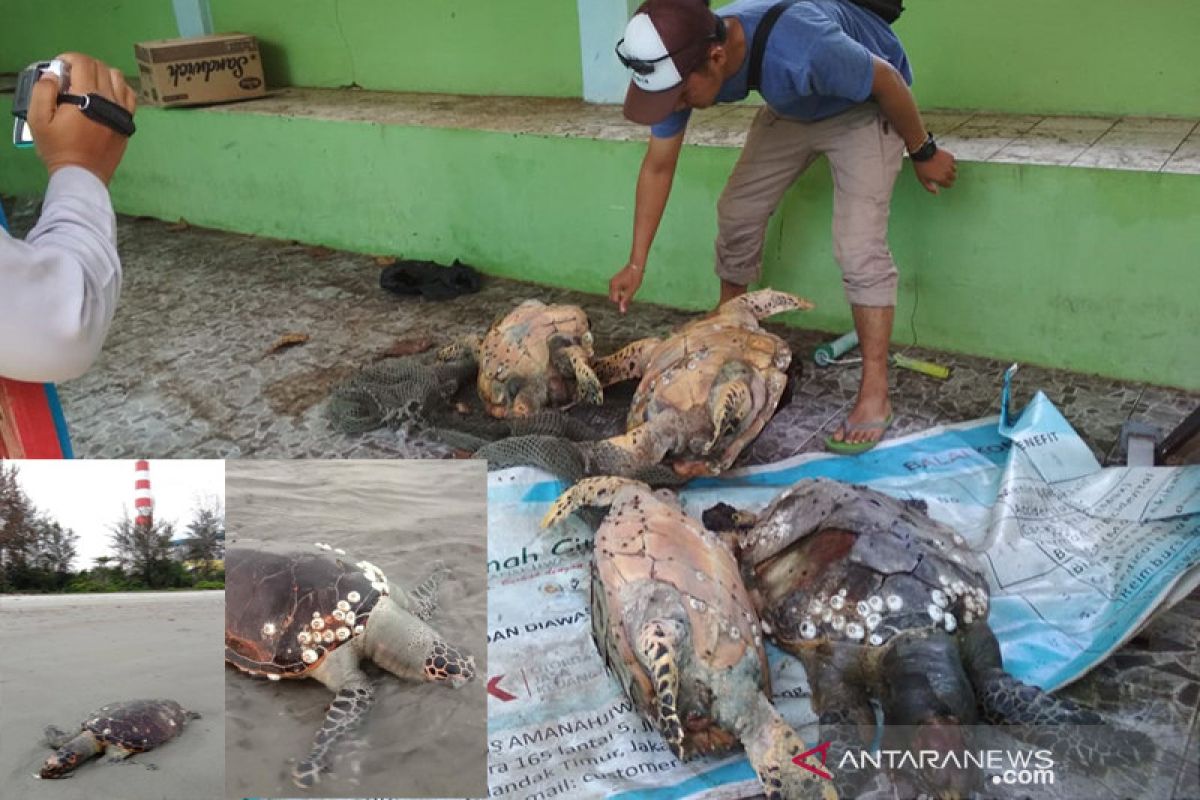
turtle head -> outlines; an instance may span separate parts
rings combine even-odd
[[[474,658],[463,650],[451,645],[420,616],[398,605],[389,598],[385,598],[372,611],[362,641],[363,652],[377,665],[399,677],[442,683],[457,689],[474,679],[477,671]]]
[[[720,502],[704,511],[702,515],[702,522],[709,531],[718,532],[744,530],[753,527],[758,518],[753,513],[740,510],[724,502]]]
[[[475,678],[476,670],[473,656],[467,655],[440,639],[435,639],[432,646],[426,655],[424,665],[424,676],[427,681],[448,683],[452,688],[458,688]]]
[[[492,417],[501,419],[509,417],[527,417],[536,412],[540,404],[537,401],[537,383],[518,375],[501,376],[487,375],[481,372],[478,383],[479,395],[483,402],[487,413]]]
[[[60,778],[65,776],[87,760],[102,751],[104,746],[91,732],[86,729],[57,749],[55,753],[45,761],[40,771],[40,778]]]
[[[44,763],[39,774],[42,779],[52,779],[64,777],[68,773],[72,771],[84,761],[89,755],[69,744],[52,754]]]
[[[943,764],[926,763],[918,770],[908,776],[923,793],[938,800],[961,800],[972,797],[979,785],[981,774],[978,768],[967,760],[960,766],[948,760]],[[970,749],[966,730],[957,718],[947,715],[937,715],[924,720],[913,732],[912,750],[919,752],[962,753]]]
[[[527,383],[515,392],[513,398],[511,410],[511,415],[515,417],[528,417],[537,411],[539,405],[535,399],[535,391],[532,383]]]

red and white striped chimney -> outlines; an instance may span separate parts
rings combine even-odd
[[[134,498],[136,513],[136,525],[149,527],[153,521],[153,503],[149,475],[149,465],[147,460],[138,460],[135,464],[135,489]]]

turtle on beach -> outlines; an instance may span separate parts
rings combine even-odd
[[[623,477],[585,478],[560,496],[541,522],[547,528],[586,506],[608,510],[596,531],[591,589],[592,627],[597,648],[637,708],[655,725],[676,757],[683,760],[695,755],[723,753],[742,743],[769,800],[834,799],[832,785],[793,760],[808,748],[770,703],[769,673],[759,624],[728,546],[684,511],[670,490],[652,491],[648,485]]]
[[[713,475],[726,470],[769,421],[787,388],[791,353],[786,341],[758,326],[761,319],[787,311],[812,309],[809,300],[766,288],[725,302],[715,313],[690,322],[663,339],[641,339],[593,363],[594,372],[604,386],[640,377],[626,420],[625,433],[602,441],[573,442],[553,437],[516,437],[487,445],[475,453],[497,467],[532,464],[573,480],[584,475],[617,475],[638,478],[660,474],[653,482],[670,483],[701,475]],[[667,464],[675,475],[662,476],[660,464]]]
[[[488,413],[497,418],[529,416],[546,407],[558,407],[575,402],[603,404],[603,389],[589,363],[594,355],[588,317],[582,309],[573,305],[549,305],[530,298],[493,323],[484,336],[462,339],[440,350],[437,357],[443,361],[470,361],[478,364],[477,389]]]
[[[68,777],[71,772],[90,758],[104,754],[106,763],[117,763],[135,754],[148,751],[169,741],[179,734],[190,720],[200,718],[200,713],[183,709],[177,702],[170,700],[133,700],[111,703],[90,714],[77,732],[66,732],[49,725],[44,732],[45,743],[57,751],[43,763],[38,777],[50,779]]]
[[[367,561],[356,561],[328,544],[317,544],[315,551],[230,548],[226,557],[225,661],[248,673],[272,680],[314,678],[336,693],[309,754],[293,769],[293,781],[303,789],[315,785],[328,765],[329,750],[361,722],[375,699],[371,683],[358,664],[365,658],[399,677],[441,683],[457,688],[474,678],[474,658],[449,644],[427,623],[436,608],[436,592],[450,571],[438,564],[431,576],[410,593],[388,579],[379,568]]]
[[[974,725],[994,725],[1065,760],[1094,772],[1143,762],[1155,752],[1152,742],[1140,732],[1117,730],[1092,711],[1028,685],[1005,671],[997,640],[988,625],[989,590],[980,561],[959,533],[928,516],[921,504],[903,501],[866,487],[825,479],[804,479],[782,492],[758,515],[720,504],[704,512],[704,523],[715,532],[735,531],[743,574],[757,613],[777,644],[804,663],[824,742],[831,742],[830,764],[838,765],[845,751],[870,747],[876,732],[875,702],[882,707],[884,749],[947,752],[968,751]],[[980,786],[978,765],[963,764],[952,768],[926,768],[893,777],[913,783],[910,789],[944,798],[967,797]],[[835,776],[840,794],[856,797],[869,775],[863,770],[843,769]]]

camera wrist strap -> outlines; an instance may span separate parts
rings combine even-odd
[[[118,133],[127,137],[132,136],[136,130],[132,115],[122,107],[111,101],[95,93],[90,93],[86,95],[79,95],[65,93],[57,95],[60,104],[71,104],[79,107],[83,114],[89,118],[106,126]]]

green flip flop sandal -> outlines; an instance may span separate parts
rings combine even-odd
[[[827,451],[844,455],[856,455],[869,451],[879,444],[894,418],[894,414],[889,414],[886,419],[880,421],[860,423],[850,423],[844,419],[839,427],[843,430],[845,436],[857,431],[869,431],[876,430],[880,431],[880,435],[877,439],[854,443],[834,439],[832,434],[825,439],[825,444]]]

